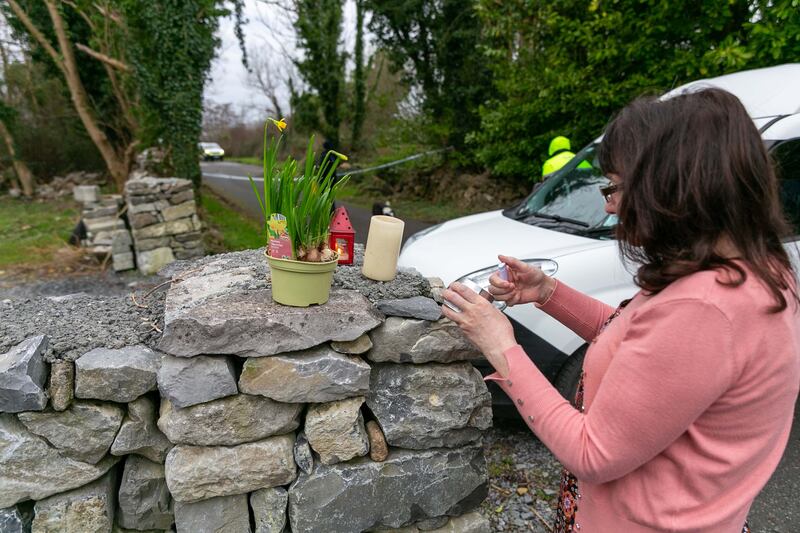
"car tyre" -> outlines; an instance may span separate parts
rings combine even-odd
[[[581,376],[584,360],[588,345],[583,345],[570,356],[569,356],[560,369],[554,383],[555,388],[560,392],[563,397],[575,406],[575,397],[579,381]]]

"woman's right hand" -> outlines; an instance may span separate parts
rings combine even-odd
[[[539,268],[512,257],[500,255],[499,260],[507,266],[508,274],[508,281],[504,280],[496,273],[489,278],[490,285],[489,290],[496,300],[505,301],[509,306],[526,303],[543,303],[549,298],[555,288],[555,280],[547,275]]]

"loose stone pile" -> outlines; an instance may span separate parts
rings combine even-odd
[[[73,194],[74,198],[83,204],[82,215],[82,220],[86,230],[86,238],[84,244],[90,252],[99,257],[104,258],[111,255],[112,264],[115,271],[131,270],[135,267],[131,235],[121,215],[123,211],[123,200],[121,195],[101,195],[98,185],[79,185],[74,187]]]
[[[128,218],[132,231],[138,269],[145,274],[152,274],[176,259],[188,259],[203,256],[204,252],[201,236],[201,222],[197,215],[192,184],[189,180],[174,178],[165,178],[143,177],[127,181],[125,187]]]
[[[44,336],[30,337],[0,357],[0,525],[9,531],[105,531],[116,528],[186,532],[359,532],[364,531],[489,533],[488,522],[475,511],[487,495],[488,475],[480,439],[491,424],[490,396],[478,372],[467,362],[479,356],[454,324],[442,319],[428,287],[408,298],[406,282],[393,295],[392,284],[382,284],[379,292],[364,281],[357,291],[335,287],[327,304],[303,309],[272,304],[267,265],[259,253],[245,252],[178,264],[183,273],[167,292],[161,337],[152,345],[92,349],[73,361],[56,356],[49,368],[43,357],[49,340]],[[351,279],[356,266],[340,267],[339,284]],[[367,298],[379,293],[386,298],[374,302]],[[403,280],[424,278],[404,272]]]

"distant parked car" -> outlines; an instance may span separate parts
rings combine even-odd
[[[219,144],[212,142],[201,142],[197,144],[202,158],[204,161],[213,160],[223,160],[225,153]]]

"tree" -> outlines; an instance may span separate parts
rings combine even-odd
[[[27,197],[32,197],[34,190],[34,177],[27,165],[17,154],[16,143],[8,125],[14,120],[16,114],[14,110],[9,104],[8,73],[10,65],[9,54],[5,42],[0,42],[0,73],[2,84],[0,84],[0,135],[6,148],[7,154],[19,182],[23,194]]]
[[[343,90],[346,55],[341,49],[342,15],[342,0],[294,0],[295,23],[298,39],[298,47],[303,51],[303,57],[295,61],[302,78],[313,91],[315,98],[295,94],[293,100],[303,106],[315,101],[322,110],[323,123],[320,125],[324,135],[334,146],[339,146],[339,130],[342,120]]]
[[[136,144],[132,141],[113,142],[101,126],[97,113],[93,108],[79,72],[74,50],[75,46],[71,39],[61,11],[62,4],[57,5],[55,0],[43,0],[51,24],[45,29],[54,36],[54,42],[34,23],[29,14],[16,0],[8,0],[8,6],[13,14],[26,31],[31,40],[43,50],[62,75],[67,85],[75,108],[87,132],[98,149],[116,185],[120,189],[126,180]],[[124,71],[129,69],[123,62],[106,57],[82,44],[92,57],[103,62],[110,68]]]
[[[364,0],[355,0],[356,12],[356,34],[354,52],[354,62],[353,83],[354,87],[353,98],[353,120],[351,140],[351,146],[354,150],[358,146],[365,118],[366,108],[366,74],[364,62]]]
[[[555,135],[566,135],[579,145],[595,137],[615,112],[635,97],[645,93],[659,93],[691,80],[784,62],[795,61],[800,57],[800,14],[795,0],[755,1],[710,0],[705,2],[683,1],[666,3],[653,0],[638,2],[614,2],[563,0],[547,2],[479,0],[479,12],[484,28],[485,61],[493,71],[494,90],[481,109],[481,128],[470,136],[480,160],[498,175],[537,179],[549,140]]]
[[[202,129],[202,96],[207,74],[219,42],[215,35],[220,18],[229,13],[219,0],[162,0],[158,2],[141,2],[137,0],[125,0],[122,4],[129,35],[129,60],[133,68],[133,75],[140,100],[139,112],[142,120],[141,138],[148,145],[161,145],[169,157],[171,169],[180,177],[190,179],[199,187],[201,177],[196,146]],[[241,0],[234,4],[240,9]]]
[[[478,107],[484,100],[491,86],[488,67],[479,49],[481,34],[481,22],[477,15],[474,0],[364,0],[364,6],[372,12],[370,27],[378,42],[388,52],[396,71],[403,71],[407,83],[421,90],[422,108],[428,119],[428,129],[437,142],[462,147],[466,134],[477,128],[480,122]]]
[[[72,101],[83,125],[99,151],[118,189],[122,189],[134,156],[142,141],[147,145],[160,145],[167,154],[167,169],[199,184],[200,174],[196,146],[201,128],[203,87],[218,41],[214,35],[220,18],[230,13],[226,6],[232,5],[237,19],[237,34],[243,49],[241,29],[243,0],[167,0],[151,3],[128,0],[9,0],[8,4],[0,7],[34,50],[33,58],[52,66],[65,81]],[[95,61],[76,61],[76,50]]]

